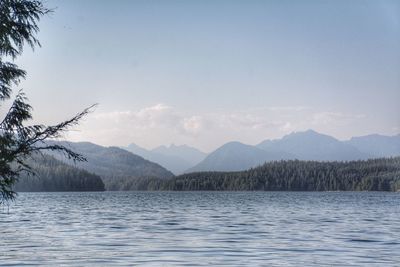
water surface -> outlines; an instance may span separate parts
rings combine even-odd
[[[11,206],[0,208],[0,265],[9,266],[37,265],[44,266],[213,266],[219,265],[232,266],[400,266],[400,193],[354,192],[205,192],[97,192],[69,193],[21,193]]]

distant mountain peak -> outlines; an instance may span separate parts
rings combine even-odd
[[[194,147],[188,146],[190,145],[184,144],[178,145],[174,143],[172,143],[168,145],[162,145],[155,148],[152,150],[163,149],[191,149],[195,150],[200,151],[200,150]]]
[[[286,135],[281,139],[273,140],[275,141],[293,139],[299,139],[316,142],[317,141],[321,141],[340,142],[340,141],[333,137],[329,135],[328,135],[309,129],[310,130],[303,131],[293,132],[287,135]]]
[[[323,134],[316,131],[312,129],[307,129],[309,130],[301,131],[295,131],[285,136],[305,135],[322,136],[329,136],[324,134]],[[331,137],[330,135],[329,137]]]
[[[297,133],[301,133],[301,132],[309,134],[317,134],[317,135],[321,134],[316,131],[312,129],[309,129],[304,131],[300,131]]]
[[[127,147],[136,148],[144,149],[144,148],[134,143],[130,143]]]
[[[222,146],[222,147],[233,146],[248,146],[248,145],[238,141],[230,141],[228,142],[223,145]]]
[[[177,145],[174,143],[167,145],[161,145],[153,149],[149,150],[143,148],[133,143],[124,149],[127,150],[144,158],[159,164],[167,169],[172,171],[176,174],[180,174],[185,170],[195,165],[205,158],[206,154],[198,149],[191,147],[185,144],[181,145]]]
[[[276,151],[266,151],[255,146],[242,143],[238,141],[232,141],[223,145],[208,155],[205,159],[195,166],[187,170],[186,172],[209,171],[236,171],[243,170],[255,167],[268,161],[281,159],[282,158],[290,158],[290,155]]]
[[[382,139],[389,138],[395,138],[400,137],[400,134],[389,136],[381,134],[375,133],[373,134],[371,134],[360,136],[351,137],[350,140],[354,140],[366,138],[384,138]]]

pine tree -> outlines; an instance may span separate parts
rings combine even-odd
[[[88,113],[92,107],[84,110],[70,119],[53,126],[37,125],[30,125],[26,126],[27,121],[32,118],[32,108],[29,104],[27,98],[22,90],[19,90],[13,99],[11,106],[6,113],[0,119],[0,204],[15,197],[15,193],[12,189],[13,184],[17,181],[19,174],[23,171],[32,172],[31,168],[24,161],[32,154],[45,150],[55,150],[63,152],[69,158],[79,161],[85,160],[82,156],[63,146],[57,145],[48,145],[45,141],[52,138],[60,137],[62,133],[78,123],[80,119]],[[6,101],[11,100],[13,87],[17,87],[21,80],[25,79],[27,73],[18,67],[15,63],[16,58],[22,54],[24,45],[28,45],[33,49],[41,46],[36,36],[39,30],[38,23],[41,17],[52,11],[44,6],[41,1],[25,0],[0,0],[0,105]]]

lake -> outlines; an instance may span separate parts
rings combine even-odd
[[[0,265],[7,266],[39,265],[44,266],[212,266],[220,265],[231,266],[400,266],[400,194],[377,192],[89,192],[65,192],[59,193],[20,193],[16,201],[8,207],[0,207]]]

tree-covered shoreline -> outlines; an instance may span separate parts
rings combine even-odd
[[[302,161],[296,160],[270,162],[258,167],[244,171],[234,172],[199,172],[180,175],[168,180],[150,179],[137,183],[138,185],[137,190],[159,190],[182,191],[300,191],[400,191],[400,157],[390,158],[373,159],[362,161],[336,162]]]
[[[105,191],[105,186],[102,180],[99,176],[87,171],[65,163],[51,156],[44,154],[41,155],[37,154],[27,161],[30,165],[34,174],[26,172],[22,173],[12,189],[18,192],[50,192],[73,191]]]
[[[115,181],[119,185],[115,188],[107,189],[113,191],[247,191],[393,191],[400,191],[400,157],[385,158],[344,162],[326,162],[293,160],[269,162],[261,166],[244,171],[232,172],[197,172],[185,174],[169,178],[143,177],[120,179]],[[23,175],[19,180],[14,189],[19,192],[24,191],[105,191],[103,178],[86,170],[75,167],[47,155],[41,155],[30,163],[37,174],[36,176]]]

